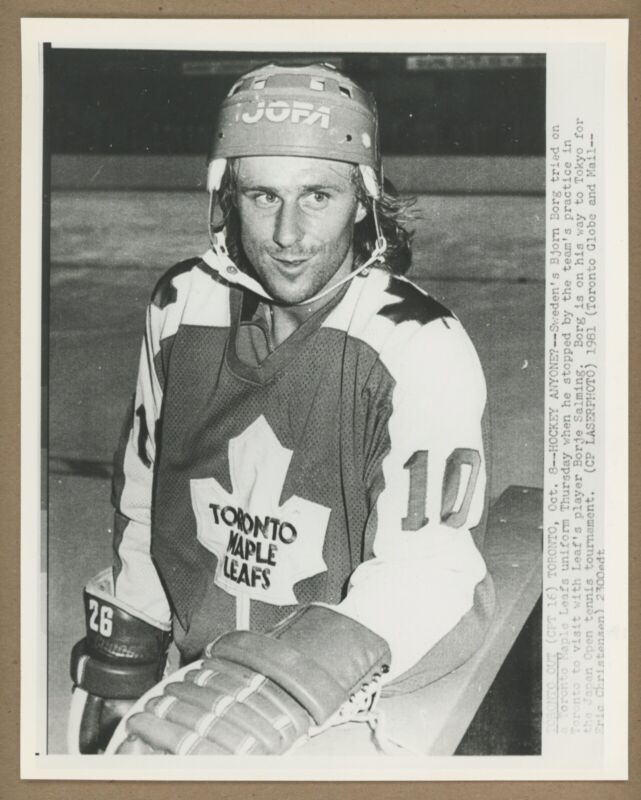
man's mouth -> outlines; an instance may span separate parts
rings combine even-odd
[[[304,263],[312,257],[308,255],[308,256],[293,258],[289,257],[271,256],[273,260],[274,260],[288,268],[294,268]]]
[[[271,257],[282,264],[302,264],[303,262],[308,260],[311,256],[299,256],[296,258],[285,258],[282,256],[273,256]]]

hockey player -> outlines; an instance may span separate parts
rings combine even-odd
[[[359,86],[327,64],[299,68],[267,66],[239,78],[222,105],[209,162],[211,250],[172,269],[159,281],[149,305],[136,393],[116,458],[113,498],[116,509],[113,566],[90,582],[85,592],[87,635],[72,652],[73,700],[70,747],[81,752],[101,751],[122,711],[161,679],[172,638],[183,668],[155,689],[120,726],[129,735],[117,752],[204,753],[282,753],[333,723],[359,717],[381,692],[413,691],[459,666],[481,643],[493,606],[492,584],[472,535],[484,511],[485,469],[481,430],[486,388],[477,355],[455,315],[402,276],[409,264],[410,237],[399,220],[399,204],[383,190],[375,103]]]

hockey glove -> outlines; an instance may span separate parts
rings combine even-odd
[[[171,638],[168,626],[141,617],[139,613],[116,600],[113,593],[113,581],[111,568],[99,574],[88,583],[84,591],[84,602],[86,621],[86,636],[72,648],[70,671],[74,686],[68,726],[68,748],[71,753],[91,754],[104,749],[121,717],[130,705],[161,679]]]
[[[129,753],[214,754],[281,754],[332,725],[353,719],[369,711],[390,663],[390,653],[386,642],[361,624],[327,607],[310,605],[297,610],[268,635],[239,630],[223,635],[205,649],[205,658],[171,676],[137,705],[134,711],[141,710],[123,721],[107,752]],[[123,742],[125,725],[128,738]]]

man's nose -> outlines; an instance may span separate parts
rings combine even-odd
[[[291,203],[283,202],[276,219],[273,238],[276,243],[283,248],[290,247],[298,242],[302,236],[299,215],[300,212],[295,203]]]

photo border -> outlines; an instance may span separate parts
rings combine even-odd
[[[17,593],[16,549],[19,538],[14,533],[18,528],[17,501],[18,495],[17,479],[18,445],[14,420],[19,408],[17,401],[19,381],[13,382],[13,378],[6,382],[3,392],[4,407],[11,412],[5,416],[2,430],[6,453],[10,453],[12,457],[6,459],[2,467],[2,486],[5,514],[10,524],[6,528],[10,535],[5,537],[6,561],[14,565],[3,582],[3,597],[6,609],[16,606],[7,601],[6,596],[10,591],[14,597]],[[3,250],[7,258],[3,269],[4,287],[9,296],[8,312],[4,328],[14,333],[17,329],[17,289],[19,281],[17,237],[18,217],[15,212],[5,214],[2,227],[4,241],[9,240]],[[91,782],[85,786],[80,784],[52,785],[47,782],[23,783],[13,788],[12,796],[37,796],[41,790],[46,791],[48,797],[76,797],[76,786],[84,798],[88,792],[97,797],[103,796],[101,784]],[[476,13],[485,16],[485,12],[492,10],[493,15],[503,16],[506,12],[506,4],[470,3],[463,7],[456,4],[434,3],[427,9],[420,9],[420,17],[466,16]],[[515,787],[505,783],[488,788],[493,797],[509,796],[513,797],[515,793],[529,797],[541,796],[538,790],[545,791],[546,795],[551,791],[551,785],[520,783]],[[412,787],[422,786],[427,790],[438,787],[439,797],[461,797],[467,795],[467,788],[453,784],[425,784],[401,783],[395,785],[394,796],[401,797],[400,791],[407,792],[407,796],[416,796],[416,788],[412,794]],[[119,788],[119,796],[160,796],[175,797],[175,784],[160,785],[156,783],[145,785],[140,783],[135,785],[130,784]],[[211,3],[192,3],[180,4],[180,9],[160,9],[164,14],[157,18],[182,16],[189,11],[191,17],[215,16]],[[282,797],[284,790],[287,797],[303,797],[314,784],[288,784],[265,784],[260,788],[275,796]],[[16,78],[18,71],[9,69],[3,75],[3,97],[10,98],[5,103],[5,110],[11,107],[19,109]],[[5,158],[9,165],[9,181],[3,188],[3,193],[8,196],[18,197],[20,159],[7,152]],[[637,272],[632,274],[630,298],[631,306],[631,343],[634,353],[639,344],[639,327],[635,320],[634,310],[638,303],[638,263]],[[381,796],[390,796],[385,787],[377,787],[373,784],[350,783],[345,786],[345,796],[375,796],[381,788]],[[564,796],[571,797],[578,789],[584,798],[587,792],[595,791],[595,796],[603,796],[603,787],[599,795],[600,783],[557,784],[555,791],[561,790]],[[4,352],[6,360],[3,365],[12,377],[18,370],[18,343],[11,337],[5,344]],[[228,11],[232,4],[218,4],[215,8],[224,6],[227,11],[221,10],[220,16],[246,16],[255,17],[258,10],[261,16],[269,15],[274,5],[253,3],[252,13],[248,13],[247,5],[243,5],[243,14],[238,14],[238,8],[230,15]],[[638,620],[638,592],[635,571],[638,578],[639,550],[636,546],[630,560],[632,569],[630,579],[632,608],[636,610]],[[5,714],[3,721],[3,740],[7,743],[19,742],[15,726],[19,723],[19,714]],[[630,57],[630,75],[633,82],[630,87],[630,97],[638,96],[638,56],[631,36]],[[635,16],[631,3],[613,3],[600,10],[603,16]],[[3,38],[8,29],[9,46],[5,51],[5,59],[16,53],[16,39],[17,21],[14,17],[3,29]],[[600,16],[595,3],[572,3],[564,7],[564,16],[570,16],[571,8],[579,6],[583,9],[573,16]],[[528,6],[519,6],[520,16],[545,16],[546,7],[557,10],[554,3],[536,3],[536,12],[531,2],[532,10],[528,14]],[[131,16],[131,4],[113,3],[102,14],[112,16]],[[380,4],[365,11],[362,4],[353,3],[350,10],[356,10],[355,17],[374,12],[378,15],[393,16]],[[629,796],[627,790],[633,788],[632,780],[629,784],[609,784],[608,797]],[[7,694],[18,697],[17,691],[11,692],[11,687],[17,687],[19,675],[17,664],[8,671]],[[234,795],[227,793],[228,797],[254,795],[254,784],[242,782],[234,787]],[[33,6],[38,4],[14,3],[11,11],[37,17],[38,13]],[[72,3],[57,3],[54,8],[46,8],[46,14],[73,14]],[[12,145],[17,141],[16,130],[19,126],[20,114],[6,114],[14,121],[7,138]],[[630,510],[633,517],[630,529],[635,530],[634,519],[638,519],[639,503],[633,490],[630,495]],[[153,4],[137,2],[135,7],[140,9],[140,16],[155,16],[154,12],[158,7]],[[637,687],[631,695],[630,720],[639,719]],[[638,376],[633,372],[630,377],[630,386],[633,392],[631,408],[635,408],[634,398],[638,398]],[[634,213],[638,206],[638,193],[630,191],[630,218],[635,219]],[[638,130],[638,107],[637,114],[630,118],[631,143],[635,142],[634,130]],[[9,629],[7,648],[11,653],[11,644],[17,640],[16,626]],[[330,13],[326,15],[318,8],[314,8],[314,17],[336,16],[336,9],[329,6]],[[637,448],[638,419],[631,419],[630,432],[634,436]],[[324,783],[316,787],[323,796],[328,796],[329,790],[334,784]],[[638,236],[630,241],[631,253],[638,255]],[[630,742],[638,746],[638,730],[630,729]],[[473,784],[469,787],[475,796],[479,796],[481,788],[480,784]],[[197,787],[193,797],[204,796],[199,789],[211,792],[211,787]],[[630,763],[631,775],[634,779],[635,758],[631,754]],[[631,632],[630,651],[635,652],[635,634]],[[414,16],[418,10],[412,6],[405,15]],[[101,7],[106,4],[98,3],[92,6],[92,12],[98,16],[96,5]],[[636,464],[635,449],[631,453],[631,464]],[[621,786],[627,787],[625,796],[618,791]],[[394,9],[399,15],[403,10],[403,4]],[[635,475],[631,473],[631,487],[635,486]],[[635,175],[634,161],[631,165],[630,175]],[[231,784],[225,784],[225,791],[233,789]],[[3,775],[6,786],[11,776]],[[631,625],[631,631],[638,631],[638,625]],[[9,661],[15,661],[16,647]],[[29,791],[29,795],[22,795],[24,787]],[[290,14],[293,8],[288,4],[286,9]],[[168,795],[165,790],[168,786],[173,788]],[[83,13],[75,3],[79,14]],[[138,792],[144,787],[144,795]],[[636,675],[633,668],[630,676]],[[505,790],[509,790],[507,794],[500,794]],[[117,4],[120,10],[113,10]]]

